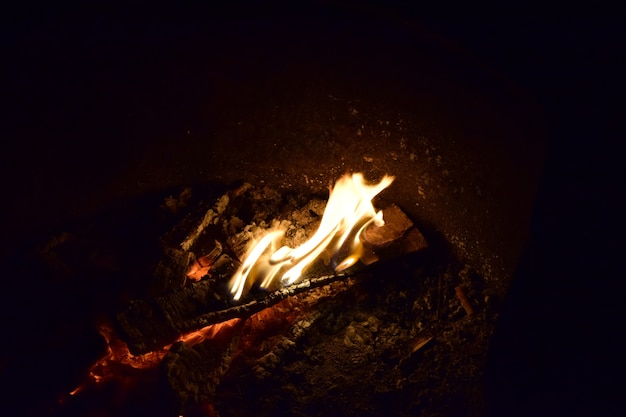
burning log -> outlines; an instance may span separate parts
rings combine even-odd
[[[280,289],[262,296],[247,303],[212,312],[199,316],[188,322],[189,330],[192,330],[234,318],[245,318],[266,308],[270,307],[287,298],[304,292],[309,290],[323,286],[348,277],[348,274],[334,274],[309,279]]]

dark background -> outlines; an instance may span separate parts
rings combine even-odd
[[[77,216],[86,215],[79,201],[129,168],[125,165],[151,144],[129,138],[150,137],[145,124],[123,125],[126,118],[154,117],[154,112],[131,106],[119,86],[127,82],[141,83],[151,66],[170,65],[157,54],[160,47],[169,58],[197,34],[206,34],[207,25],[220,24],[223,16],[252,17],[261,14],[298,13],[306,6],[308,13],[349,13],[353,10],[396,16],[401,21],[416,22],[421,28],[490,70],[542,107],[547,135],[545,169],[532,221],[532,235],[513,281],[488,362],[489,402],[493,416],[624,415],[624,404],[620,396],[623,385],[623,273],[624,157],[620,147],[624,131],[624,15],[596,3],[578,7],[567,4],[461,5],[451,2],[428,5],[405,2],[334,3],[322,2],[283,4],[212,6],[197,2],[170,7],[132,1],[120,7],[108,5],[73,6],[26,4],[2,16],[2,154],[0,158],[3,215],[2,256],[40,233]],[[193,99],[174,114],[167,107],[155,108],[162,118],[193,117]],[[144,66],[126,67],[124,62],[138,52],[137,44],[146,49]],[[79,140],[88,131],[91,140]],[[172,129],[182,121],[171,120]]]

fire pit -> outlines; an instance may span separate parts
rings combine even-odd
[[[541,155],[530,108],[503,86],[417,29],[370,17],[342,15],[317,19],[251,20],[242,25],[226,24],[171,49],[183,54],[183,62],[168,62],[129,95],[150,91],[164,76],[176,99],[186,97],[179,110],[164,102],[138,101],[142,115],[190,112],[154,140],[159,120],[134,118],[132,134],[141,133],[129,150],[127,170],[73,203],[87,214],[81,221],[64,223],[29,247],[10,267],[22,282],[34,283],[42,312],[8,327],[20,336],[50,313],[50,328],[22,337],[34,362],[20,367],[16,345],[6,347],[3,379],[10,381],[22,372],[41,370],[49,383],[32,395],[42,396],[29,407],[21,393],[11,406],[34,415],[221,415],[412,415],[435,416],[482,414],[482,366],[502,298],[523,244]],[[375,209],[347,232],[346,238],[323,235],[313,249],[294,255],[325,224],[328,186],[357,171],[369,181],[383,181],[386,174],[395,176],[393,183],[371,195]],[[311,256],[312,264],[291,279],[283,263]],[[67,366],[43,365],[42,352],[61,359]],[[347,250],[344,242],[362,239],[363,245]],[[342,243],[331,252],[322,242]],[[393,232],[374,232],[386,225]],[[337,206],[353,204],[355,196]]]

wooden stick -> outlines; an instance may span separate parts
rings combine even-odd
[[[470,316],[474,314],[474,310],[472,306],[470,301],[466,295],[464,290],[462,286],[456,286],[455,289],[456,294],[460,301],[468,316],[469,315]]]
[[[246,318],[266,308],[270,307],[287,298],[302,293],[311,289],[317,288],[348,277],[349,273],[328,275],[312,278],[299,283],[293,284],[270,293],[264,294],[249,302],[218,311],[210,312],[199,316],[185,322],[181,329],[185,332],[196,330],[212,324],[218,323],[235,318]]]
[[[410,353],[413,354],[426,345],[433,339],[432,335],[428,333],[424,334],[422,334],[418,335],[418,337],[410,343]]]

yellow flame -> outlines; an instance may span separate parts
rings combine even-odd
[[[383,224],[382,212],[377,213],[371,200],[394,181],[394,177],[386,175],[377,184],[368,184],[361,173],[346,174],[338,180],[330,193],[328,201],[318,229],[310,239],[296,248],[283,246],[275,250],[272,248],[279,245],[285,230],[271,230],[258,242],[253,245],[246,256],[243,264],[231,280],[231,293],[236,301],[253,282],[260,281],[261,288],[268,288],[278,275],[283,285],[289,285],[295,283],[309,266],[325,251],[329,251],[335,259],[338,255],[341,260],[333,267],[337,271],[342,271],[355,264],[362,254],[363,248],[359,235],[370,223]]]

